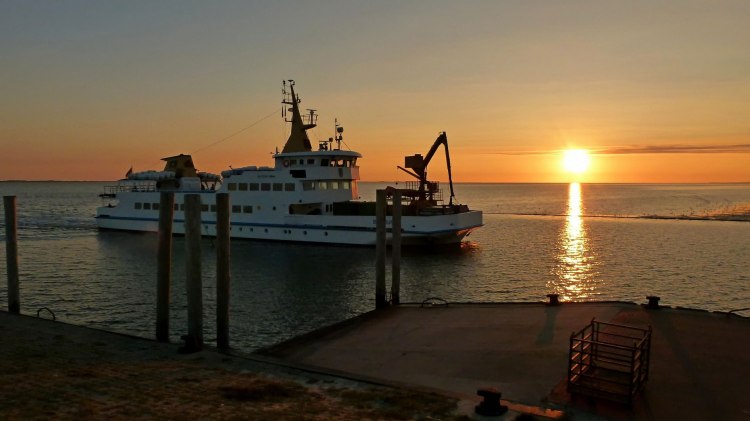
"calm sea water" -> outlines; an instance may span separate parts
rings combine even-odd
[[[418,251],[405,250],[402,262],[402,301],[420,302],[430,296],[457,302],[543,301],[546,293],[559,292],[565,300],[627,300],[643,302],[648,294],[660,295],[664,304],[716,310],[727,310],[750,307],[750,223],[726,219],[750,219],[750,184],[666,185],[458,184],[455,192],[460,201],[485,212],[485,226],[471,235],[461,247],[445,250]],[[104,183],[84,182],[0,182],[0,194],[18,196],[19,240],[22,312],[34,315],[40,307],[49,307],[63,321],[153,337],[155,318],[156,234],[97,232],[93,218]],[[231,335],[233,346],[249,351],[360,314],[374,307],[374,250],[368,248],[234,241],[232,245]],[[175,340],[187,331],[183,238],[174,239],[172,335]],[[215,284],[215,251],[210,238],[202,243],[206,339],[214,338]],[[5,246],[2,226],[0,302],[7,307]],[[362,183],[362,198],[372,200],[379,183]]]

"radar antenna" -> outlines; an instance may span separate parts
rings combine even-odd
[[[343,136],[342,134],[344,130],[343,126],[341,126],[338,122],[337,117],[335,120],[335,139],[337,143],[336,151],[337,150],[341,150],[341,143],[343,140]]]

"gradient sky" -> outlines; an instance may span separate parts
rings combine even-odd
[[[229,166],[271,165],[270,153],[287,139],[279,108],[281,79],[295,78],[305,108],[318,109],[320,126],[312,132],[312,141],[332,137],[335,116],[345,126],[345,143],[365,156],[360,162],[364,181],[406,179],[395,168],[407,154],[425,153],[440,131],[447,131],[456,181],[509,182],[562,182],[572,180],[560,167],[561,150],[575,147],[594,151],[590,170],[578,180],[590,182],[695,182],[750,181],[750,1],[350,1],[14,1],[0,0],[0,179],[110,180],[121,178],[132,164],[135,170],[161,169],[160,157],[191,152],[199,169],[217,173]],[[444,179],[443,157],[434,160],[431,176]],[[255,123],[250,128],[226,140],[220,140]]]

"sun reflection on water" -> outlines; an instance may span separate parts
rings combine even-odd
[[[562,300],[570,301],[591,299],[596,294],[597,284],[594,267],[594,255],[590,247],[583,218],[583,203],[580,183],[575,182],[569,185],[567,214],[564,226],[560,233],[558,240],[558,250],[554,272],[556,278],[548,283],[548,288],[559,294]]]

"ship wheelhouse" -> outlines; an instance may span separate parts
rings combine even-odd
[[[275,167],[247,167],[229,170],[223,173],[224,179],[222,190],[232,194],[232,203],[243,203],[247,200],[257,203],[265,204],[265,208],[287,215],[299,215],[332,214],[334,203],[351,201],[359,198],[358,186],[359,174],[357,160],[362,155],[352,151],[328,150],[319,151],[280,153],[274,155]]]

